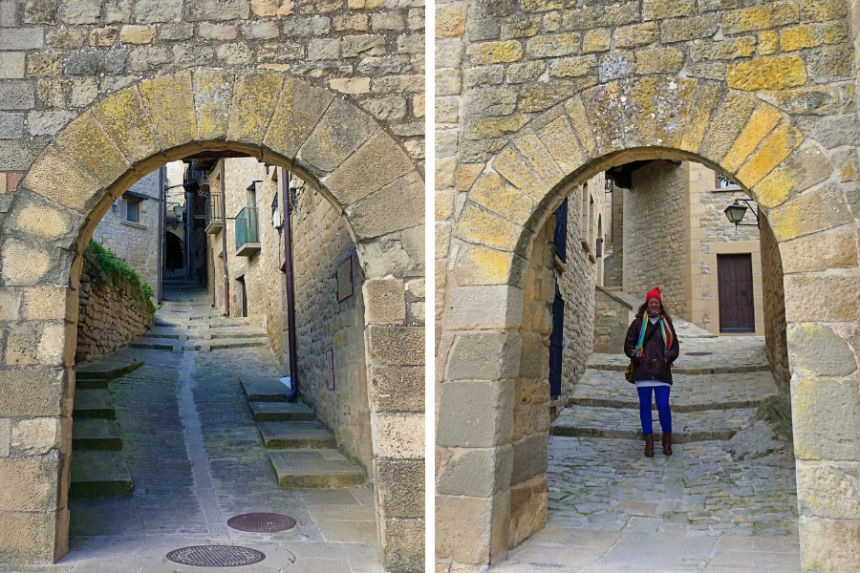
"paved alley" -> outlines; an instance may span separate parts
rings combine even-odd
[[[272,572],[290,570],[306,572],[350,573],[383,571],[379,560],[372,490],[366,486],[336,489],[280,489],[238,378],[243,372],[278,379],[276,364],[268,348],[260,345],[211,345],[212,351],[188,350],[192,345],[177,338],[167,349],[157,347],[150,337],[111,356],[106,362],[117,364],[143,362],[141,367],[112,381],[110,386],[125,457],[134,487],[132,495],[71,499],[70,553],[51,567],[22,567],[20,571],[100,572],[159,572],[225,570],[176,564],[166,559],[167,552],[192,545],[237,545],[261,551],[266,558],[254,565],[229,568],[233,571]],[[297,520],[294,529],[272,533],[249,533],[227,526],[229,517],[252,512],[283,513]]]
[[[528,572],[544,570],[584,573],[661,572],[697,571],[711,573],[775,572],[788,573],[800,571],[794,462],[790,440],[771,429],[767,422],[756,422],[756,410],[767,397],[778,393],[768,370],[762,337],[714,337],[689,325],[679,324],[682,357],[677,361],[671,399],[675,441],[671,458],[662,455],[658,432],[654,458],[643,456],[635,388],[623,380],[624,355],[594,355],[568,407],[553,423],[548,455],[548,526],[508,553],[508,560],[489,569],[494,572]],[[655,433],[660,431],[655,409],[653,413]]]

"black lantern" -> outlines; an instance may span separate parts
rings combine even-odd
[[[750,205],[751,199],[743,198],[735,199],[733,203],[724,209],[724,212],[729,221],[735,225],[736,227],[740,225],[751,226],[759,226],[759,215],[755,208]],[[756,219],[756,224],[751,223],[747,224],[741,223],[748,208],[751,210]]]

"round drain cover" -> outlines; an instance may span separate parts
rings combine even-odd
[[[201,545],[181,548],[170,552],[166,556],[168,560],[181,564],[205,567],[231,567],[247,565],[257,563],[265,559],[265,554],[254,549],[239,546],[217,545]]]
[[[235,529],[248,532],[273,532],[287,530],[293,528],[296,524],[296,520],[290,516],[274,513],[249,513],[232,517],[226,522],[229,526]]]

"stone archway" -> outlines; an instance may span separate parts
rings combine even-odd
[[[423,362],[423,327],[407,320],[404,279],[423,277],[423,235],[423,178],[401,146],[364,112],[333,93],[284,74],[200,69],[155,77],[107,96],[65,127],[25,174],[2,232],[2,289],[8,333],[1,374],[5,387],[20,394],[17,410],[3,415],[24,418],[30,430],[20,454],[0,475],[0,490],[17,492],[0,506],[0,530],[22,532],[8,552],[14,560],[55,560],[66,553],[68,540],[68,493],[78,281],[82,252],[99,220],[113,201],[138,178],[159,165],[206,148],[230,148],[297,171],[320,190],[345,217],[368,281],[364,284],[365,340],[369,384],[376,508],[385,568],[407,571],[423,569],[423,492],[404,487],[405,483],[423,483],[423,396],[412,395],[418,386],[396,383],[406,376],[417,381]]]
[[[860,290],[856,242],[857,225],[830,161],[815,142],[803,134],[787,114],[750,94],[731,90],[719,82],[647,77],[631,81],[599,84],[549,109],[516,132],[473,182],[453,228],[442,337],[439,346],[437,444],[446,462],[437,477],[437,544],[440,556],[475,565],[499,561],[524,532],[510,533],[518,519],[517,508],[530,508],[529,499],[547,495],[536,483],[544,469],[526,470],[529,461],[545,455],[539,441],[513,440],[519,396],[516,380],[524,367],[527,343],[520,333],[527,299],[524,288],[536,234],[572,186],[609,167],[641,158],[690,158],[731,176],[753,195],[770,222],[783,262],[788,351],[792,366],[792,391],[801,539],[805,564],[830,552],[832,562],[850,563],[856,553],[857,526],[848,521],[860,516],[859,510],[827,502],[820,492],[842,490],[860,458],[860,404],[855,383]],[[823,352],[834,357],[833,366],[824,366],[817,358]],[[840,411],[840,424],[826,421],[829,412]],[[807,302],[825,298],[830,302],[826,310]]]

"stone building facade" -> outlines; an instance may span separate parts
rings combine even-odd
[[[38,443],[19,450],[0,449],[0,529],[0,552],[4,560],[21,562],[59,559],[68,550],[68,488],[74,345],[81,254],[101,218],[136,179],[170,161],[208,150],[240,152],[297,172],[335,206],[347,222],[363,275],[364,334],[378,529],[385,567],[393,571],[423,570],[423,488],[402,488],[402,483],[423,484],[423,393],[413,391],[423,384],[423,325],[407,311],[407,283],[419,284],[423,277],[423,221],[424,9],[422,0],[167,0],[4,0],[0,5],[0,183],[1,245],[0,263],[3,353],[0,366],[0,422],[42,424]]]
[[[145,175],[130,187],[129,191],[115,201],[93,232],[93,239],[109,248],[120,258],[126,261],[153,290],[157,288],[160,278],[159,265],[162,261],[159,255],[159,236],[161,232],[159,215],[162,187],[165,175],[164,170],[160,168]]]
[[[503,560],[508,549],[540,526],[546,495],[541,433],[549,428],[539,402],[549,396],[535,387],[526,406],[521,401],[522,380],[542,375],[532,368],[535,339],[547,337],[545,321],[533,318],[541,301],[538,270],[544,263],[545,226],[562,199],[595,174],[629,162],[660,159],[697,161],[732,178],[758,203],[767,226],[761,239],[762,276],[781,277],[763,281],[763,306],[783,315],[794,429],[803,569],[833,572],[852,568],[860,556],[857,493],[852,484],[860,459],[860,393],[857,386],[860,291],[857,238],[860,197],[858,178],[857,42],[860,37],[860,5],[853,0],[711,1],[517,1],[441,0],[436,4],[436,185],[437,458],[454,462],[440,465],[437,472],[437,555],[442,561],[476,567]],[[779,354],[778,318],[764,319],[769,353]],[[486,348],[483,361],[463,369],[464,358]],[[527,409],[532,412],[531,425],[521,419]],[[825,307],[808,302],[827,300]]]

